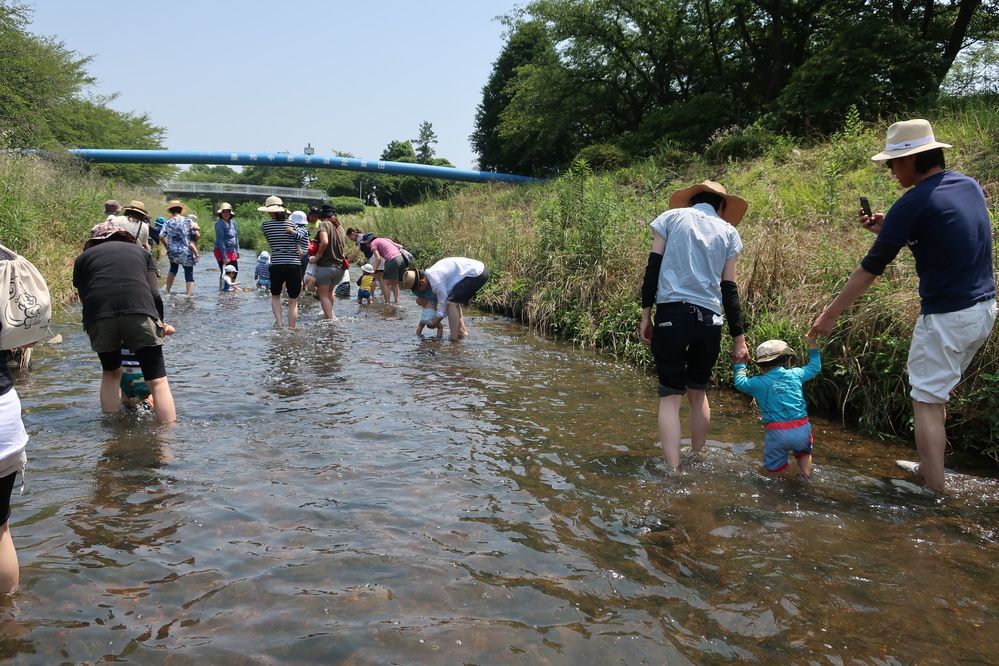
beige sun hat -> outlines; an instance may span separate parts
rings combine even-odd
[[[936,141],[930,122],[922,118],[895,123],[890,126],[887,133],[886,146],[884,151],[871,157],[871,161],[883,161],[902,157],[938,148],[951,148],[952,145]]]
[[[187,207],[183,203],[178,200],[171,200],[166,204],[165,209],[169,212],[173,208],[181,207],[181,216],[187,211]]]
[[[719,215],[732,226],[737,226],[742,220],[748,209],[748,203],[740,197],[727,194],[724,186],[714,181],[706,180],[701,183],[675,192],[670,198],[669,203],[670,209],[689,207],[691,198],[695,195],[705,191],[720,195],[725,199],[725,206],[723,212]]]
[[[144,203],[133,199],[129,204],[121,210],[121,213],[126,215],[131,212],[135,216],[148,220],[149,216]]]
[[[233,211],[233,208],[231,204],[223,202],[215,213],[220,215],[224,210]]]
[[[402,288],[408,290],[412,290],[416,288],[424,276],[422,271],[414,270],[408,270],[404,272],[402,280]]]
[[[794,353],[788,344],[782,340],[769,340],[758,346],[756,352],[756,363],[763,363],[772,361],[782,356],[790,355]]]
[[[289,213],[288,209],[284,206],[281,198],[276,196],[270,196],[265,201],[265,205],[257,208],[258,211],[265,212],[282,212]]]

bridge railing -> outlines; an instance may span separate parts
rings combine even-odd
[[[166,194],[170,194],[194,196],[201,195],[226,195],[231,194],[263,199],[268,196],[275,195],[287,200],[314,200],[322,202],[326,200],[328,194],[322,190],[225,183],[206,183],[177,181],[164,184],[162,191]]]

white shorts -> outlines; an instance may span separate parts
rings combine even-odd
[[[966,309],[954,312],[924,315],[920,316],[915,326],[907,364],[911,389],[910,396],[919,403],[943,404],[949,401],[951,392],[960,380],[975,354],[989,337],[996,319],[997,308],[996,300],[981,301]]]
[[[8,392],[0,397],[0,459],[0,473],[4,476],[23,467],[23,451],[28,439],[21,416],[21,404],[16,389],[11,388]]]

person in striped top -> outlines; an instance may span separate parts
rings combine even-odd
[[[286,287],[289,301],[288,328],[296,328],[298,314],[298,298],[301,292],[302,274],[300,255],[300,245],[307,240],[307,230],[303,227],[297,227],[289,221],[289,212],[279,197],[271,196],[266,199],[264,206],[258,207],[258,211],[267,212],[271,219],[262,223],[261,229],[270,247],[271,255],[271,303],[277,326],[283,327],[281,299],[282,290]]]

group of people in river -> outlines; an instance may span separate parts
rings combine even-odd
[[[885,215],[861,209],[858,222],[877,238],[844,287],[816,319],[808,333],[809,363],[793,368],[795,353],[784,340],[768,340],[756,347],[757,376],[747,375],[748,351],[735,270],[742,243],[737,228],[747,212],[748,202],[710,180],[674,192],[667,210],[651,222],[653,238],[641,291],[640,341],[652,348],[659,381],[658,431],[665,461],[670,470],[681,470],[681,403],[688,398],[691,451],[695,455],[704,449],[711,417],[706,389],[721,348],[721,326],[726,320],[731,337],[735,387],[755,397],[765,421],[764,468],[773,474],[787,469],[793,454],[804,480],[812,475],[813,439],[801,385],[821,372],[817,337],[830,335],[839,316],[866,291],[906,245],[915,257],[922,305],[907,361],[919,462],[913,469],[930,489],[943,490],[946,406],[952,391],[993,329],[997,313],[990,218],[983,189],[975,179],[947,169],[943,149],[952,147],[936,140],[929,122],[920,119],[894,123],[888,130],[885,149],[870,159],[885,164],[905,192]],[[83,326],[102,366],[100,401],[103,412],[119,412],[124,401],[148,403],[159,420],[175,421],[176,411],[164,361],[163,338],[174,331],[166,322],[151,244],[165,242],[170,267],[166,282],[166,292],[183,266],[188,294],[192,293],[200,227],[180,201],[167,202],[169,218],[152,224],[143,202],[133,201],[126,207],[109,200],[105,220],[92,228],[72,274],[82,305]],[[445,318],[453,340],[469,335],[462,311],[490,277],[483,262],[463,257],[447,257],[422,270],[411,267],[401,245],[354,228],[343,229],[332,205],[311,207],[304,218],[317,229],[312,239],[278,197],[270,197],[257,209],[270,215],[261,227],[271,251],[254,277],[268,285],[276,325],[283,326],[281,295],[288,294],[288,327],[295,327],[302,284],[312,279],[325,317],[332,319],[334,292],[349,264],[362,254],[378,268],[366,264],[360,281],[359,300],[372,298],[377,281],[387,302],[399,301],[402,289],[412,292],[423,311],[417,333],[428,327],[442,337]],[[23,471],[27,436],[8,363],[10,346],[0,351],[0,593],[17,587],[18,559],[9,533],[10,499],[17,472]],[[223,278],[235,285],[240,249],[231,205],[219,206],[214,253]],[[0,247],[0,269],[20,257]],[[12,324],[0,317],[0,341]],[[11,294],[24,287],[9,277]],[[303,262],[301,247],[314,242]]]
[[[666,464],[673,471],[681,470],[681,402],[688,397],[691,451],[695,456],[705,447],[711,412],[705,389],[720,351],[722,323],[726,320],[732,338],[735,387],[756,397],[765,422],[764,468],[772,473],[783,472],[794,454],[804,480],[812,475],[812,435],[801,384],[817,375],[822,365],[815,338],[831,334],[839,316],[873,284],[906,245],[914,256],[921,300],[920,316],[914,328],[907,365],[919,463],[906,468],[923,478],[926,488],[941,490],[945,488],[946,406],[952,392],[993,329],[997,312],[992,253],[992,228],[984,191],[975,179],[946,168],[944,150],[953,146],[937,141],[929,121],[917,119],[891,124],[884,149],[870,159],[884,163],[905,192],[885,215],[860,208],[859,223],[877,238],[839,293],[819,315],[807,334],[810,360],[804,368],[792,368],[794,353],[784,340],[768,340],[757,347],[756,358],[761,374],[748,378],[745,364],[750,360],[736,279],[736,263],[743,244],[736,228],[748,210],[747,201],[728,193],[720,183],[708,181],[677,191],[670,199],[670,209],[652,221],[653,241],[641,290],[642,318],[639,336],[654,354],[659,381],[658,430]]]

